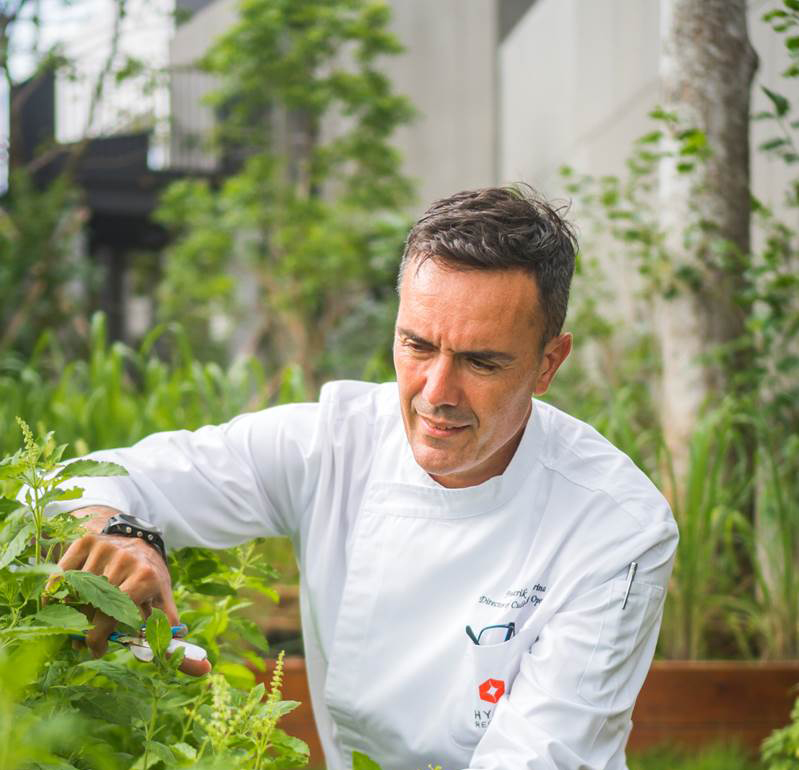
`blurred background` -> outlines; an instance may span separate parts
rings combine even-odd
[[[130,443],[155,430],[191,428],[275,403],[314,398],[322,382],[335,378],[393,379],[390,355],[397,266],[408,227],[433,200],[463,189],[522,181],[569,207],[582,244],[568,323],[577,347],[546,398],[597,427],[651,476],[670,498],[682,536],[657,655],[674,659],[795,660],[799,653],[799,277],[797,273],[799,8],[798,0],[245,0],[4,0],[0,4],[2,203],[0,214],[0,423],[5,451],[16,448],[15,414],[71,443],[70,454]],[[267,634],[297,652],[296,569],[285,543],[265,545],[284,576],[284,609],[257,614]]]

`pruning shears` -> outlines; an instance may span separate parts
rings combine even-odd
[[[109,641],[116,642],[128,648],[137,659],[146,662],[152,662],[154,654],[144,635],[146,626],[142,626],[140,636],[133,636],[114,631],[108,637]],[[184,649],[184,659],[202,661],[208,657],[205,649],[197,645],[185,641],[183,637],[187,634],[188,630],[185,624],[170,627],[173,637],[166,650],[167,653],[173,653],[180,648]],[[85,635],[75,638],[85,639]]]

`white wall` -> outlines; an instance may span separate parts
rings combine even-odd
[[[657,101],[657,73],[659,45],[658,0],[538,0],[504,42],[499,53],[500,105],[500,150],[499,178],[504,182],[523,180],[551,195],[561,190],[557,169],[564,164],[599,174],[621,170],[631,140],[647,131],[647,113]]]
[[[500,151],[499,174],[501,181],[525,180],[554,195],[562,191],[557,171],[564,163],[591,174],[621,173],[632,142],[655,127],[647,113],[659,103],[660,0],[538,0],[502,45],[499,56],[500,104]],[[772,6],[759,0],[750,4],[749,35],[761,59],[753,92],[753,112],[770,106],[759,87],[763,83],[799,102],[799,82],[782,80],[778,75],[789,64],[782,42],[760,18]],[[772,203],[779,203],[793,170],[755,150],[758,144],[775,134],[768,124],[754,124],[752,132],[752,177],[755,194]]]
[[[407,48],[405,54],[385,60],[385,69],[391,76],[398,92],[407,95],[419,110],[419,116],[413,124],[398,131],[396,144],[405,156],[405,172],[418,180],[419,201],[418,210],[423,210],[433,200],[464,189],[495,184],[498,180],[497,157],[497,12],[495,0],[392,0],[392,30]]]

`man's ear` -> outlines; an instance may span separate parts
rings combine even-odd
[[[545,394],[558,369],[568,356],[571,351],[573,338],[571,333],[565,333],[553,338],[546,343],[539,365],[538,375],[533,395],[540,396]]]

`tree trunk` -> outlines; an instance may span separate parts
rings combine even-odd
[[[671,299],[659,298],[656,310],[656,326],[662,353],[661,415],[667,445],[671,451],[678,487],[688,467],[688,443],[701,409],[710,396],[726,392],[731,385],[729,374],[736,367],[708,363],[707,353],[742,336],[747,312],[740,302],[743,274],[750,248],[750,188],[748,139],[751,85],[758,61],[747,34],[746,0],[661,0],[661,57],[660,70],[664,108],[678,116],[678,127],[701,130],[706,136],[711,157],[698,163],[694,174],[681,173],[677,163],[687,160],[670,153],[660,162],[660,219],[666,250],[674,264],[685,265],[700,279],[690,287],[686,286]],[[691,227],[692,246],[686,247],[686,229]],[[672,149],[679,143],[675,136]]]

